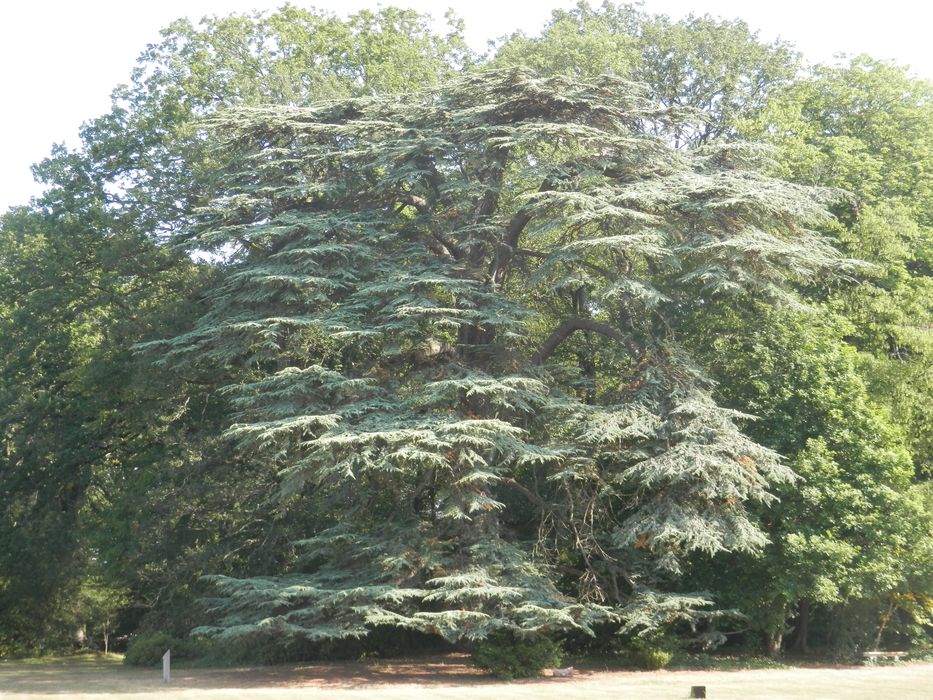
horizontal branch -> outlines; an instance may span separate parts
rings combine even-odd
[[[408,205],[413,206],[420,214],[426,214],[431,213],[431,207],[427,200],[423,197],[409,193],[397,193],[395,196],[396,201]]]
[[[542,364],[559,346],[565,340],[575,331],[582,330],[597,333],[615,340],[625,346],[633,358],[641,355],[635,343],[618,329],[608,324],[591,319],[578,317],[564,319],[552,332],[531,358],[533,364]]]

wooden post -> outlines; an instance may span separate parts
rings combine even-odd
[[[691,686],[690,698],[706,698],[706,686]]]
[[[163,682],[168,684],[171,680],[171,668],[170,670],[171,657],[170,648],[165,653],[162,658],[163,666]]]

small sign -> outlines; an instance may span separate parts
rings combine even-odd
[[[163,682],[168,684],[171,680],[171,671],[170,667],[171,661],[171,654],[169,648],[165,653],[162,658],[163,666]]]

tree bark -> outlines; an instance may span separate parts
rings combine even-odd
[[[497,284],[502,284],[508,276],[512,260],[518,247],[521,235],[525,228],[532,218],[530,208],[525,206],[513,215],[504,236],[498,245],[490,269],[490,278]],[[553,189],[551,180],[544,179],[537,192],[544,192]]]
[[[798,605],[798,617],[797,632],[793,650],[802,654],[809,654],[808,637],[811,606],[809,599],[802,599]]]
[[[613,339],[624,345],[634,357],[638,357],[640,353],[636,345],[618,329],[608,324],[585,318],[575,317],[563,320],[547,338],[531,359],[533,364],[542,364],[557,348],[564,340],[577,330],[583,330],[595,332]]]
[[[884,631],[887,625],[895,611],[896,605],[895,599],[892,596],[887,611],[881,618],[878,628],[874,636],[873,641],[872,650],[877,651],[879,649]]]
[[[766,650],[769,657],[774,658],[780,656],[783,637],[783,631],[777,631],[775,632],[768,632],[766,640]]]

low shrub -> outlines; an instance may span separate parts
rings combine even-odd
[[[678,640],[674,637],[661,631],[654,632],[633,637],[624,643],[625,654],[637,665],[646,670],[659,670],[666,667],[672,660],[680,647]]]
[[[655,648],[643,648],[635,651],[634,658],[641,667],[647,670],[659,670],[664,668],[670,663],[674,656],[672,652],[663,649]]]
[[[214,667],[223,667],[249,665],[271,665],[321,659],[321,643],[300,639],[287,639],[271,634],[266,634],[234,639],[209,639],[210,649],[200,660],[198,665]]]
[[[498,678],[508,680],[516,678],[537,676],[544,668],[558,666],[562,659],[562,650],[558,643],[546,637],[519,638],[508,632],[496,632],[476,642],[472,656],[474,663],[479,667],[490,672]]]
[[[124,658],[124,663],[128,665],[141,666],[155,666],[159,664],[165,651],[170,649],[173,660],[179,659],[190,660],[200,658],[207,654],[211,645],[209,641],[201,638],[180,638],[163,631],[155,631],[138,634],[129,641]]]

